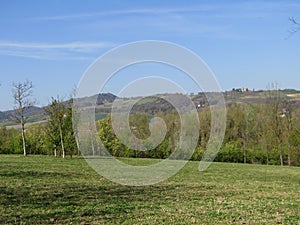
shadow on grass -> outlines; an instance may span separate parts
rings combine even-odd
[[[54,178],[52,177],[59,178],[66,178],[70,176],[70,174],[69,173],[53,172],[48,172],[30,171],[8,171],[10,172],[0,173],[0,177],[9,177],[21,179],[35,178],[36,179],[41,178],[39,179]]]
[[[135,211],[143,208],[147,210],[160,210],[160,205],[167,192],[176,195],[175,189],[179,189],[177,185],[133,187],[118,185],[105,180],[96,180],[93,182],[93,178],[80,180],[79,178],[77,183],[73,181],[68,183],[67,176],[71,174],[61,173],[25,171],[25,172],[2,174],[2,176],[12,178],[21,179],[25,181],[33,178],[38,179],[42,178],[42,182],[38,183],[36,179],[31,182],[22,182],[15,186],[0,186],[0,204],[3,208],[0,217],[0,224],[6,224],[37,223],[41,224],[66,223],[72,222],[79,223],[83,222],[88,223],[95,220],[104,222],[108,220],[115,220],[119,223],[135,216]],[[97,175],[94,179],[100,178]]]

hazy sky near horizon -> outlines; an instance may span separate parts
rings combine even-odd
[[[32,81],[34,85],[34,96],[41,105],[46,105],[53,96],[68,97],[75,85],[77,85],[88,66],[100,56],[111,49],[125,43],[143,40],[159,40],[173,42],[189,49],[197,54],[204,60],[214,73],[222,90],[229,90],[235,87],[247,87],[251,89],[265,89],[268,83],[274,82],[278,83],[280,88],[291,88],[300,89],[300,32],[289,37],[289,31],[295,28],[289,20],[291,16],[300,22],[300,2],[295,0],[269,1],[137,1],[63,1],[59,0],[41,1],[1,0],[0,5],[0,94],[1,98],[0,110],[13,109],[12,88],[12,82],[21,82],[27,79]],[[107,85],[105,90],[117,94],[119,86]],[[191,84],[186,87],[186,92],[196,92],[201,91]],[[116,83],[127,79],[124,75],[120,80],[116,79]],[[169,73],[170,79],[175,79]],[[181,77],[179,82],[184,82]]]

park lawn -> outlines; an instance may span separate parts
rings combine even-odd
[[[17,155],[0,155],[0,224],[139,224],[300,224],[300,167],[287,167],[222,163],[213,163],[206,172],[198,172],[198,162],[190,162],[176,175],[165,181],[152,186],[136,187],[123,186],[109,181],[99,175],[90,168],[82,157],[64,159],[47,156],[31,156],[25,157]],[[149,164],[157,161],[152,159],[125,159],[132,164]]]

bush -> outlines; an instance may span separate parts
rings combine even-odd
[[[215,161],[224,162],[229,162],[242,163],[243,161],[243,149],[242,149],[234,142],[228,142],[230,143],[226,143],[225,146],[223,146],[221,150],[217,156]]]

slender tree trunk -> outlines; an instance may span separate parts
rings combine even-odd
[[[247,138],[244,138],[243,145],[243,159],[245,165],[247,162],[247,153],[246,146]]]
[[[62,158],[65,158],[65,152],[63,138],[62,129],[60,125],[59,130],[60,134],[60,138],[62,150]]]
[[[288,131],[287,135],[288,134],[287,140],[288,150],[288,166],[291,166],[291,152],[290,137],[290,132],[293,128],[292,127],[292,123],[291,119],[287,119],[288,123],[288,128],[287,133]]]
[[[77,154],[79,157],[80,153],[79,146],[79,141],[77,136],[76,134],[75,138],[77,149]]]
[[[244,144],[243,149],[244,163],[245,165],[247,162],[246,148]]]
[[[26,149],[25,134],[25,125],[22,117],[21,122],[22,140],[23,151],[23,155],[26,156],[27,154],[26,153]]]
[[[94,142],[93,131],[91,122],[89,120],[89,124],[87,125],[89,125],[88,130],[89,128],[89,133],[91,141],[91,146],[92,144],[91,148],[92,146],[92,155],[95,156],[95,149]]]
[[[283,165],[283,155],[282,142],[280,145],[280,161],[282,167]]]
[[[54,148],[54,156],[57,157],[57,148],[55,143]]]
[[[291,147],[289,143],[288,144],[288,165],[291,166]]]
[[[269,153],[268,146],[266,146],[266,159],[267,163],[266,161],[267,165],[269,165]]]
[[[93,137],[91,137],[92,151],[93,156],[95,156],[95,150]]]

